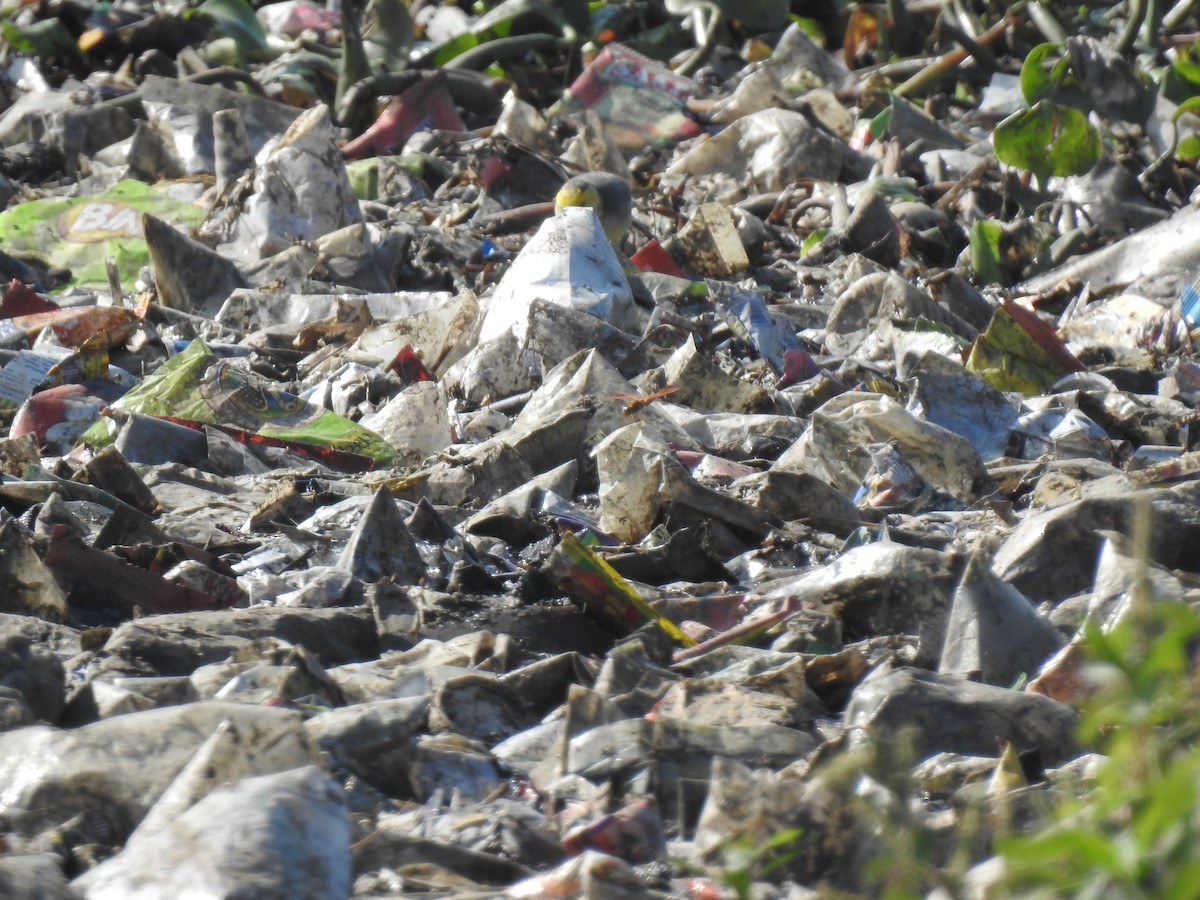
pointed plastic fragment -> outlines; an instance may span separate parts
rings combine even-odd
[[[265,258],[286,249],[294,240],[312,240],[362,220],[362,215],[335,139],[336,135],[326,107],[320,105],[302,113],[284,135],[265,161],[255,169],[254,193],[245,204],[244,221],[253,234],[261,257]]]
[[[350,825],[340,787],[315,765],[247,779],[214,790],[151,838],[134,844],[90,871],[74,884],[88,897],[96,900],[196,896],[221,897],[287,897],[308,900],[325,900],[351,896]]]
[[[370,507],[351,534],[338,563],[364,582],[373,583],[385,578],[393,578],[397,583],[408,584],[416,583],[425,573],[425,565],[399,508],[387,487],[381,487],[376,493]]]
[[[200,745],[193,756],[151,808],[136,830],[130,842],[142,841],[163,829],[218,786],[234,782],[247,775],[251,769],[246,740],[234,722],[226,720]]]
[[[158,291],[159,302],[169,307],[207,316],[215,314],[233,291],[248,285],[233,263],[182,233],[161,219],[145,214],[143,218],[143,230]]]
[[[53,576],[21,533],[16,521],[11,518],[0,525],[0,612],[33,616],[61,624],[68,619],[68,611],[65,596]]]
[[[1010,686],[1023,675],[1032,677],[1046,660],[1062,647],[1064,640],[1054,627],[1039,615],[1033,603],[1012,586],[1002,581],[993,574],[986,554],[978,550],[971,557],[954,597],[939,666],[939,674],[960,675],[998,686]]]
[[[160,505],[150,489],[117,448],[110,446],[98,452],[84,467],[90,484],[110,493],[142,512],[152,516],[159,511]]]

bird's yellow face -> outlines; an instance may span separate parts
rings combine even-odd
[[[575,184],[566,184],[555,196],[555,204],[557,209],[568,207],[589,207],[601,214],[601,201],[597,191],[594,187]]]
[[[556,211],[571,207],[591,208],[600,221],[606,235],[613,246],[619,248],[630,226],[632,209],[630,192],[625,182],[615,176],[605,173],[587,173],[570,179],[555,195]]]

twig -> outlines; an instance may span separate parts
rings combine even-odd
[[[966,49],[958,49],[946,53],[896,88],[894,93],[903,96],[920,92],[937,79],[956,68],[971,55]],[[1004,35],[1009,27],[1018,24],[1019,18],[1015,16],[1005,16],[979,36],[977,44],[986,46]]]

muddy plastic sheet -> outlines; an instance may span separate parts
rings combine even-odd
[[[197,340],[162,366],[149,378],[114,404],[119,409],[234,430],[233,433],[283,446],[293,446],[335,463],[391,464],[395,452],[378,435],[350,421],[261,381],[256,377],[215,356],[202,341]],[[82,438],[86,443],[106,444],[116,436],[109,420],[102,420]]]
[[[1070,317],[1061,328],[1061,336],[1073,355],[1103,352],[1111,355],[1113,365],[1152,366],[1155,355],[1174,352],[1185,349],[1189,342],[1188,330],[1195,326],[1187,320],[1185,312],[1134,294],[1121,295],[1092,303]]]
[[[921,420],[943,427],[967,439],[983,461],[987,461],[1006,455],[1009,450],[1010,435],[1018,425],[1018,410],[1007,397],[976,376],[954,365],[942,365],[939,357],[933,357],[939,361],[929,365],[930,360],[911,376],[908,409]]]
[[[349,348],[349,353],[366,354],[386,367],[392,364],[407,346],[431,373],[440,376],[463,357],[474,344],[479,326],[480,307],[478,299],[472,291],[466,291],[452,297],[440,292],[408,296],[403,294],[379,299],[400,301],[396,307],[389,302],[380,305],[378,321],[363,331]],[[372,309],[371,295],[361,299],[356,298],[350,302],[366,302],[368,310]]]
[[[349,896],[351,878],[349,864],[350,824],[343,797],[336,783],[315,766],[283,773],[247,779],[209,794],[153,835],[131,841],[124,851],[78,880],[74,886],[91,900],[180,896],[219,900],[237,892],[283,892],[298,900],[335,900]],[[210,827],[213,821],[225,823],[219,834]]]
[[[340,154],[328,109],[320,105],[303,112],[274,145],[264,160],[253,169],[253,195],[246,201],[241,220],[260,256],[267,257],[287,248],[293,241],[314,239],[363,220]]]
[[[135,282],[139,269],[150,262],[142,230],[142,214],[149,213],[181,226],[196,225],[206,217],[206,210],[194,202],[200,195],[194,184],[165,182],[154,185],[128,179],[119,182],[105,193],[85,198],[32,200],[0,212],[0,239],[6,252],[37,260],[44,266],[57,266],[69,271],[69,276],[57,288],[73,286],[107,289],[110,284],[104,260],[111,257],[116,260],[116,270],[123,285],[130,286]]]
[[[1117,287],[1136,286],[1163,279],[1177,286],[1173,293],[1179,294],[1200,266],[1200,240],[1197,236],[1196,225],[1200,210],[1185,205],[1165,221],[1133,233],[1117,242],[1087,255],[1079,257],[1024,282],[1020,287],[1025,292],[1036,293],[1050,290],[1064,279],[1072,278],[1087,284],[1092,291],[1099,293]]]
[[[771,401],[766,392],[756,385],[736,378],[720,369],[710,357],[700,351],[693,337],[685,342],[660,368],[667,385],[659,390],[666,392],[662,398],[698,410],[721,412],[746,413],[770,407]],[[636,397],[631,403],[639,402]]]
[[[363,11],[368,67],[356,74],[355,10],[209,0],[200,12],[111,10],[84,23],[28,3],[9,17],[0,199],[99,195],[119,178],[192,174],[215,208],[195,239],[150,213],[151,280],[123,285],[149,307],[95,333],[114,365],[145,378],[128,409],[82,381],[122,383],[94,346],[56,361],[76,327],[58,333],[37,293],[5,290],[13,396],[37,393],[0,444],[0,776],[5,834],[0,883],[102,896],[256,893],[306,897],[689,897],[939,892],[943,854],[973,864],[1010,808],[1036,833],[1039,800],[1089,783],[1086,756],[1069,774],[1033,771],[1076,754],[1074,713],[1015,688],[1024,679],[1075,706],[1087,695],[1079,623],[1128,621],[1139,582],[1194,606],[1199,553],[1193,293],[1162,292],[1188,265],[1187,234],[1136,244],[1135,292],[1113,297],[1101,256],[1090,259],[1091,290],[1057,283],[1023,300],[971,270],[966,226],[990,218],[1004,234],[1000,258],[1022,273],[1185,206],[1198,178],[1188,159],[1166,157],[1167,100],[1141,131],[1093,118],[1110,158],[1064,185],[995,161],[993,102],[970,110],[984,56],[914,61],[912,53],[955,53],[931,9],[901,3],[891,24],[856,10],[844,48],[810,39],[778,0],[741,10],[727,0],[642,5],[505,3],[485,18],[437,4],[417,10],[423,35],[392,0],[373,0]],[[706,283],[629,270],[596,231],[573,248],[549,201],[567,173],[629,173],[633,223],[622,247],[657,269],[708,275]],[[53,457],[70,416],[64,388],[90,413],[109,402],[114,446]],[[1037,39],[1034,4],[983,34],[955,19],[1007,72]],[[1154,495],[1150,562],[1128,546],[1138,492]],[[5,279],[59,276],[15,250],[0,259]],[[344,172],[346,158],[400,145],[404,154]],[[337,62],[344,49],[342,105],[328,114]],[[902,845],[936,850],[911,867],[893,851]],[[248,96],[260,88],[309,112]],[[47,867],[20,861],[52,845]],[[624,54],[624,41],[666,64]],[[78,292],[59,303],[104,303]]]
[[[670,449],[652,430],[641,425],[631,424],[608,435],[593,451],[598,471],[601,511],[600,526],[619,540],[629,543],[641,540],[657,521],[664,502],[670,498],[664,493],[665,467],[678,464],[671,456]]]
[[[573,408],[578,408],[580,417],[586,418],[588,435],[608,435],[633,422],[641,422],[650,426],[668,443],[688,449],[698,449],[696,441],[655,403],[625,413],[629,402],[625,397],[637,394],[636,388],[595,350],[581,350],[552,369],[515,419],[503,439],[518,446],[540,435],[542,430]],[[575,456],[581,447],[585,435],[579,434],[579,443],[573,447],[561,444],[566,435],[560,430],[547,438],[557,442],[554,464]]]
[[[900,449],[906,459],[931,486],[963,503],[971,503],[978,495],[986,475],[979,455],[967,440],[941,427],[919,419],[890,398],[882,395],[854,392],[833,398],[814,412],[809,427],[799,439],[774,462],[772,469],[808,473],[824,480],[850,496],[855,493],[871,467],[868,444],[892,442]]]
[[[65,593],[41,559],[23,538],[14,519],[0,523],[0,583],[4,598],[0,611],[19,615],[32,616],[52,622],[66,622],[69,615]]]
[[[171,142],[174,153],[188,174],[206,173],[215,175],[217,168],[217,155],[213,116],[222,111],[235,110],[241,122],[250,154],[257,153],[272,139],[285,132],[300,113],[293,107],[217,86],[189,83],[148,73],[141,87],[141,101],[149,119],[161,128]]]
[[[85,808],[106,817],[121,840],[132,831],[205,741],[227,719],[238,727],[251,763],[247,774],[265,774],[314,763],[313,749],[304,734],[300,718],[294,711],[257,709],[243,705],[211,702],[149,710],[66,731],[38,725],[0,735],[0,759],[5,760],[1,810],[16,831],[28,835],[59,826]],[[88,784],[88,790],[79,794],[73,787]]]
[[[1039,615],[1034,605],[1016,589],[996,578],[984,553],[976,550],[969,561],[953,600],[938,668],[939,673],[959,675],[993,685],[1008,686],[1037,672],[1044,662],[1060,650],[1065,641],[1052,624]]]
[[[952,333],[968,340],[975,336],[975,329],[956,315],[938,304],[922,290],[893,272],[874,272],[854,281],[838,298],[830,312],[826,324],[825,343],[830,352],[844,356],[856,355],[870,357],[891,351],[893,342],[886,339],[896,323],[913,323],[922,320],[947,327]]]
[[[834,181],[852,154],[847,145],[811,124],[802,114],[789,110],[767,109],[743,117],[714,137],[697,144],[667,168],[666,173],[669,177],[690,176],[703,180],[707,198],[730,203],[749,195],[748,180],[760,191],[780,190],[791,182],[806,179]]]

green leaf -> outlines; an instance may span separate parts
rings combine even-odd
[[[1171,121],[1174,125],[1184,115],[1189,113],[1200,114],[1200,96],[1193,96],[1181,102],[1171,117]]]
[[[1163,80],[1163,95],[1173,102],[1182,102],[1200,93],[1200,64],[1186,59],[1177,61],[1166,70]]]
[[[1062,44],[1046,42],[1035,46],[1027,55],[1022,65],[1019,79],[1022,93],[1027,103],[1031,105],[1050,95],[1054,87],[1054,78],[1042,65],[1050,54],[1062,52]],[[1056,74],[1059,66],[1055,66]]]
[[[1051,868],[1060,869],[1059,875],[1070,878],[1072,872],[1083,872],[1097,870],[1113,874],[1122,872],[1123,866],[1120,852],[1111,840],[1099,834],[1083,830],[1068,830],[1019,840],[1004,846],[1005,858],[1015,869],[1033,874]]]
[[[541,0],[506,0],[479,18],[470,30],[422,52],[409,63],[414,68],[432,68],[446,65],[452,60],[478,46],[514,35],[551,34],[573,41],[578,35],[568,15],[575,15],[574,4],[554,5]]]
[[[206,0],[196,9],[201,13],[213,18],[217,32],[233,39],[242,53],[249,55],[266,51],[266,39],[253,9],[246,0]]]
[[[479,45],[480,41],[471,31],[465,31],[437,45],[425,53],[418,67],[441,67],[457,56]]]
[[[1196,798],[1196,760],[1194,756],[1171,767],[1165,775],[1148,786],[1147,796],[1132,823],[1132,827],[1141,848],[1151,848],[1176,825],[1185,820],[1194,805]]]
[[[993,145],[998,160],[1005,164],[1032,171],[1042,183],[1049,175],[1049,145],[1053,138],[1053,112],[1040,101],[1035,107],[1014,113],[1001,122],[993,132]]]
[[[823,46],[826,36],[823,28],[816,20],[789,13],[788,18],[791,23],[796,25],[801,30],[809,37]]]
[[[1083,111],[1075,107],[1058,105],[1054,124],[1055,136],[1050,146],[1052,173],[1057,176],[1066,176],[1087,173],[1099,159],[1103,148],[1099,130],[1089,120]]]
[[[1027,110],[1018,111],[1001,122],[992,134],[996,156],[1002,163],[1031,171],[1043,184],[1050,175],[1064,176],[1082,174],[1090,170],[1099,158],[1102,148],[1100,134],[1081,110],[1043,99]]]
[[[818,228],[813,231],[803,239],[800,249],[801,255],[806,254],[816,247],[824,240],[828,233],[827,229]]]
[[[1194,892],[1196,884],[1200,884],[1200,860],[1188,860],[1168,869],[1164,877],[1165,884],[1161,896],[1168,897],[1182,897]]]
[[[992,284],[1001,283],[1004,278],[1001,262],[1001,250],[1000,246],[1003,229],[1001,223],[991,220],[980,220],[972,226],[969,235],[969,255],[971,267],[982,284]]]
[[[1175,154],[1178,159],[1189,162],[1193,162],[1200,158],[1200,135],[1193,134],[1186,137],[1179,142]]]
[[[870,135],[873,140],[880,140],[886,135],[890,125],[890,121],[892,113],[892,106],[890,105],[871,119],[869,125],[869,131]]]

